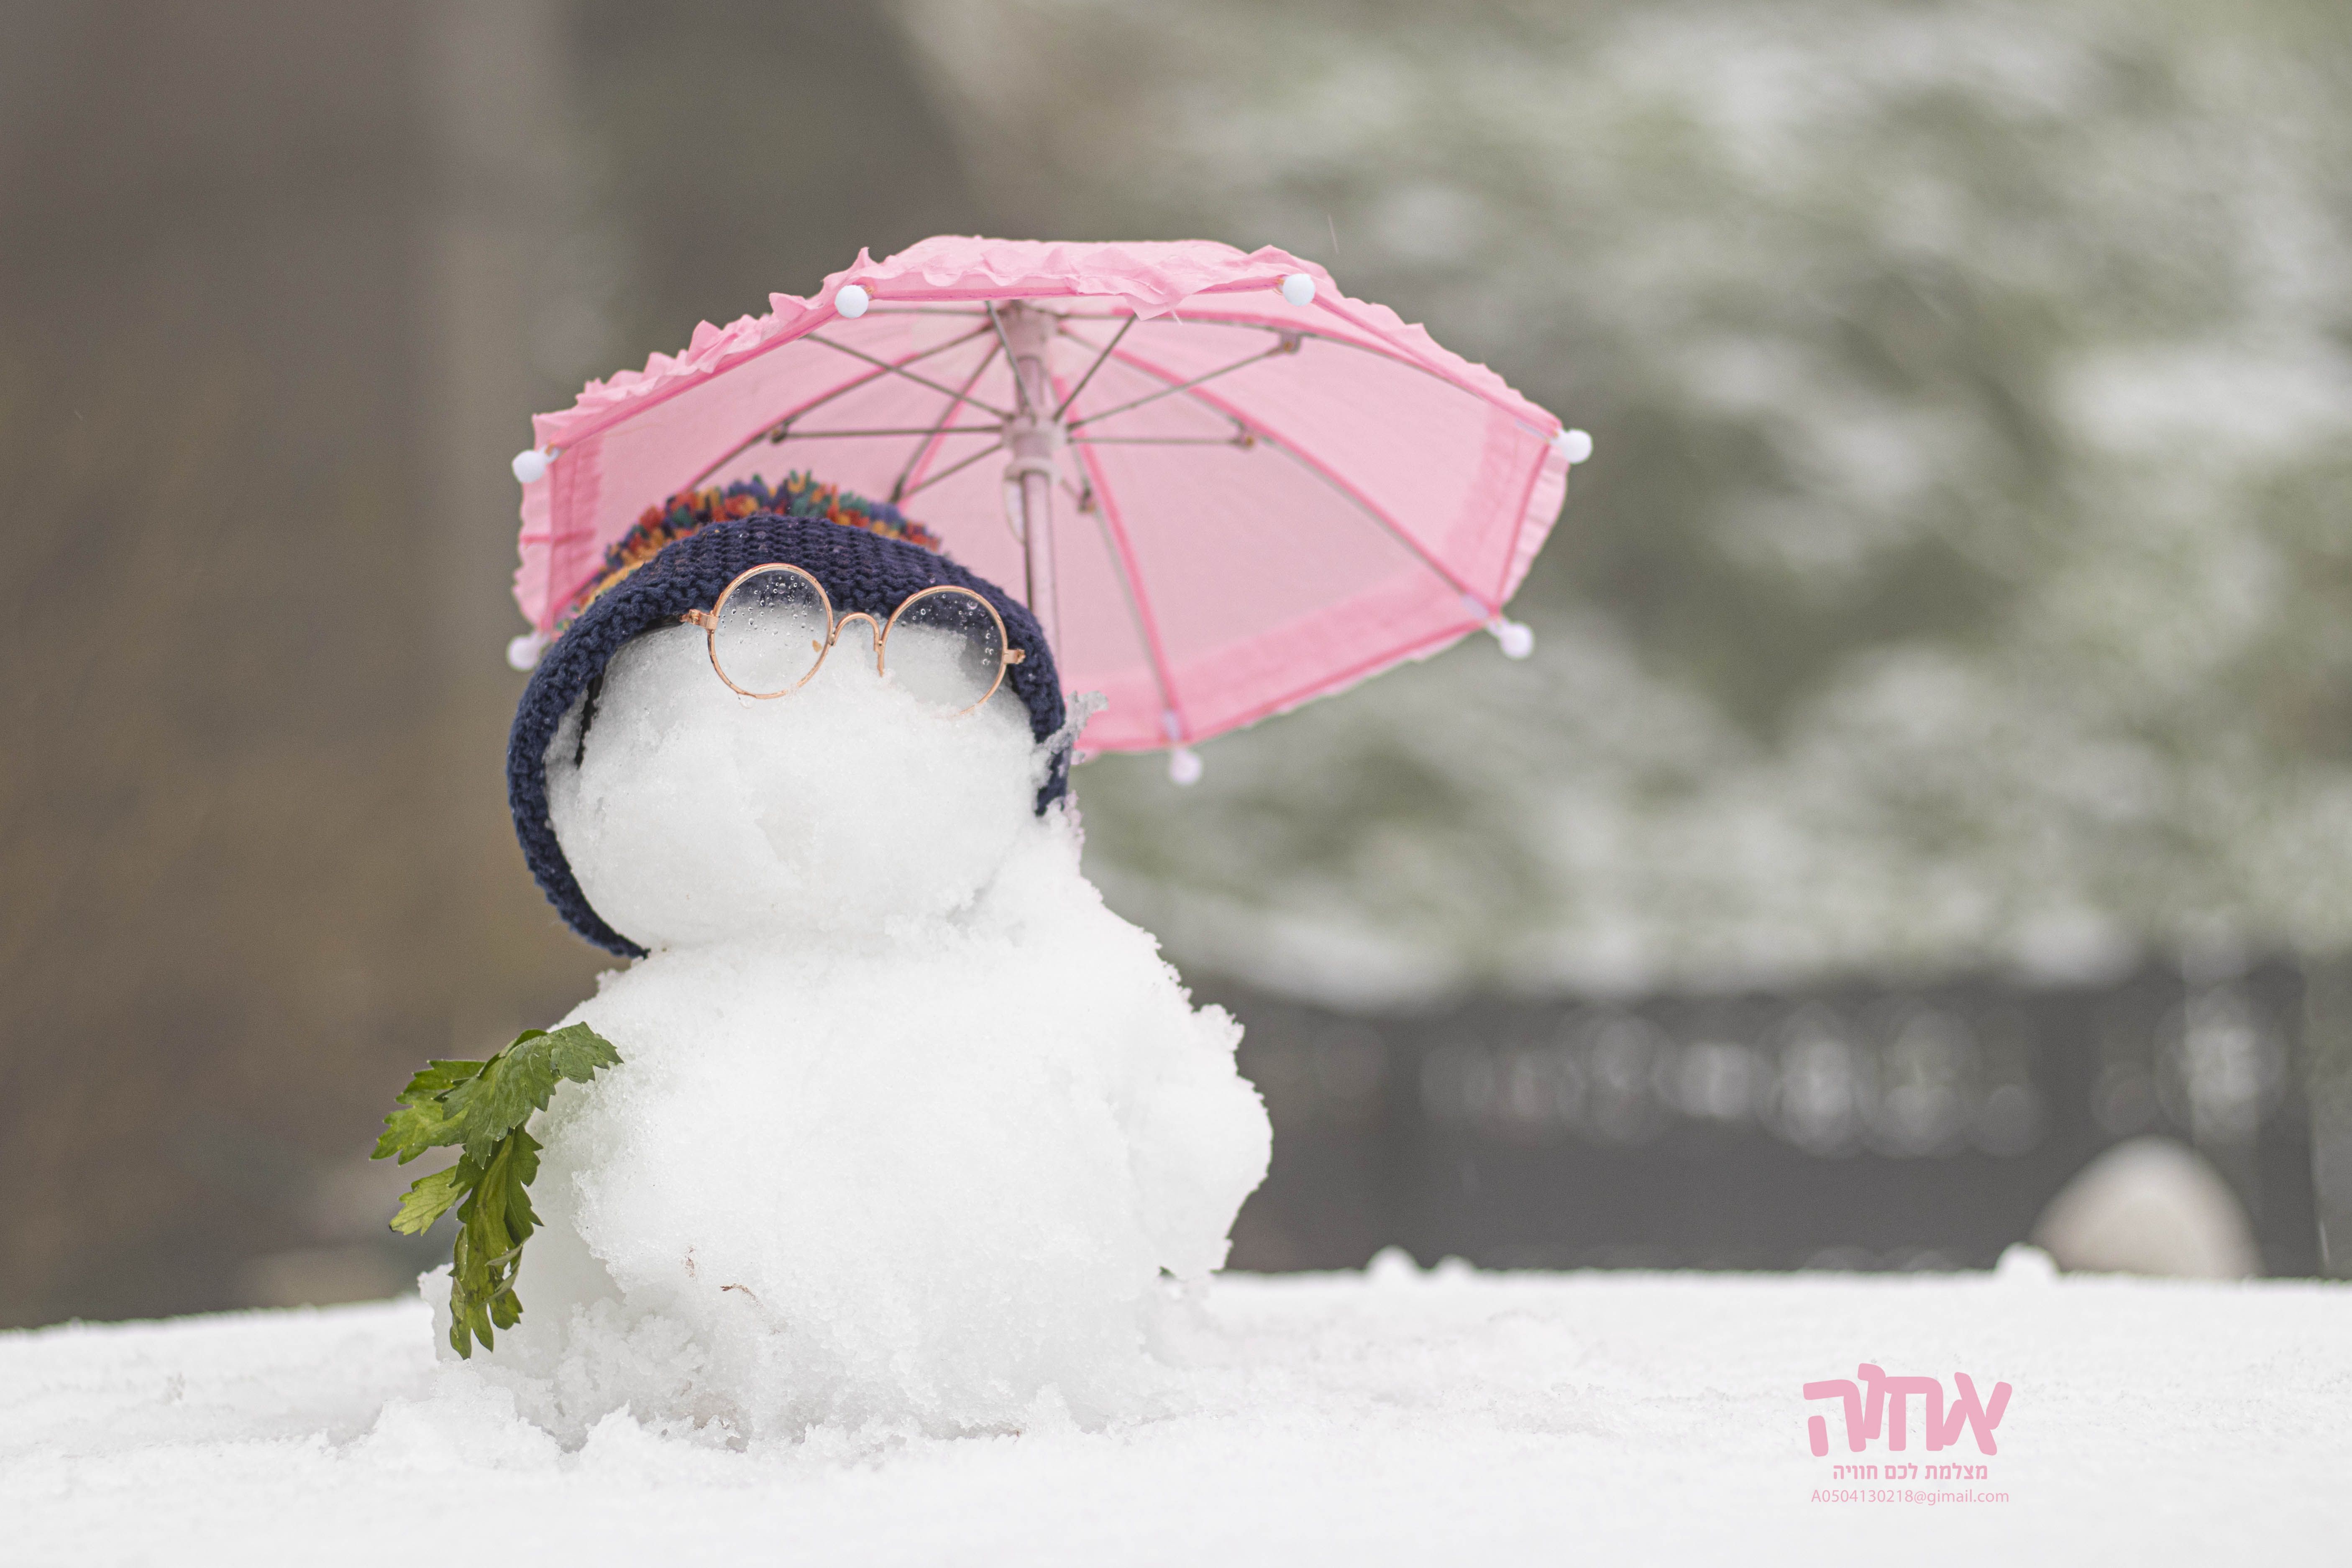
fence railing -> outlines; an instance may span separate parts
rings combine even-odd
[[[1236,1226],[1234,1267],[1265,1269],[1353,1267],[1391,1243],[1430,1263],[1451,1254],[1492,1267],[1982,1268],[2027,1234],[2052,1196],[2105,1147],[2145,1132],[2188,1142],[2217,1167],[2246,1209],[2268,1273],[2309,1276],[2323,1268],[2309,1083],[2330,1039],[2352,1040],[2352,1022],[2313,1008],[2352,990],[2336,973],[2280,960],[2213,979],[2153,964],[2110,984],[2049,987],[1982,977],[1919,987],[1861,984],[1781,994],[1663,994],[1632,1001],[1481,999],[1416,1014],[1352,1015],[1220,983],[1195,986],[1198,999],[1223,1003],[1247,1025],[1241,1065],[1265,1095],[1276,1129],[1273,1171]],[[2352,1151],[2323,1140],[2319,1171],[2352,1173]]]

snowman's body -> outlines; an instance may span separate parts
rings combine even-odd
[[[940,718],[878,678],[854,628],[809,687],[773,702],[738,698],[711,674],[700,633],[679,626],[642,636],[617,656],[548,748],[550,815],[583,891],[604,919],[653,950],[570,1015],[614,1042],[625,1061],[589,1087],[565,1086],[533,1130],[547,1147],[532,1195],[544,1226],[528,1246],[517,1289],[527,1313],[484,1363],[544,1422],[576,1431],[625,1405],[641,1418],[716,1421],[746,1436],[869,1421],[946,1432],[1019,1426],[1044,1406],[1099,1419],[1147,1399],[1159,1379],[1150,1337],[1176,1282],[1197,1280],[1222,1262],[1234,1214],[1265,1172],[1269,1134],[1262,1106],[1234,1068],[1237,1027],[1216,1009],[1194,1012],[1149,936],[1112,916],[1078,871],[1076,830],[1066,810],[1034,811],[1042,764],[1024,712],[1005,697],[962,719]]]

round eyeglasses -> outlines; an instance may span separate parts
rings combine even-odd
[[[752,567],[729,583],[711,611],[691,610],[680,619],[706,629],[711,665],[721,680],[740,695],[767,700],[789,695],[814,678],[850,622],[864,619],[874,633],[877,669],[925,703],[953,716],[971,712],[992,698],[1010,667],[1025,661],[1025,650],[1011,646],[1002,615],[984,596],[959,585],[939,585],[920,590],[900,604],[885,625],[860,610],[836,618],[825,588],[812,574],[793,564],[773,563]]]

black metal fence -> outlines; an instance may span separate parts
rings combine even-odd
[[[1451,1254],[1486,1267],[1983,1268],[2028,1233],[2049,1199],[2105,1147],[2145,1131],[2180,1137],[2213,1163],[2246,1205],[2269,1273],[2308,1276],[2319,1269],[2310,1124],[2302,1086],[2306,984],[2295,964],[2271,962],[2221,980],[2190,980],[2173,967],[2147,967],[2114,984],[2049,989],[1984,978],[1919,988],[1863,985],[1783,995],[1661,995],[1633,1002],[1481,1000],[1434,1012],[1381,1015],[1339,1013],[1220,983],[1196,986],[1197,999],[1223,1003],[1247,1025],[1241,1065],[1264,1093],[1276,1131],[1272,1172],[1235,1227],[1234,1268],[1280,1269],[1359,1267],[1380,1247],[1401,1244],[1426,1264]]]

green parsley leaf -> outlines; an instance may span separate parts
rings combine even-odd
[[[482,1072],[484,1063],[435,1060],[423,1071],[415,1075],[396,1100],[401,1108],[386,1117],[386,1131],[380,1136],[373,1159],[396,1155],[403,1165],[429,1149],[456,1141],[445,1136],[447,1114],[440,1098],[446,1091]]]
[[[494,1349],[494,1331],[519,1322],[522,1309],[513,1289],[522,1247],[541,1222],[529,1204],[527,1187],[537,1173],[541,1145],[523,1129],[531,1115],[546,1107],[559,1080],[590,1083],[597,1071],[621,1063],[616,1050],[583,1024],[555,1031],[528,1030],[486,1062],[433,1060],[400,1094],[372,1157],[396,1157],[403,1165],[429,1148],[456,1146],[463,1151],[456,1164],[414,1182],[391,1224],[397,1232],[417,1235],[455,1206],[459,1227],[452,1256],[452,1348],[469,1360],[474,1340]]]
[[[415,1181],[404,1197],[391,1226],[395,1231],[408,1235],[421,1234],[466,1194],[478,1180],[478,1172],[469,1171],[462,1158],[458,1164]]]

